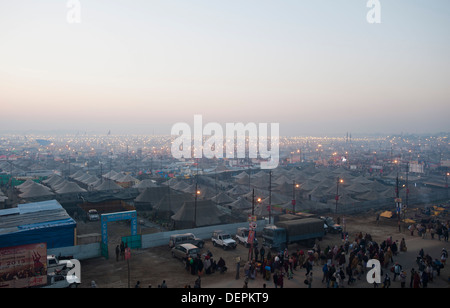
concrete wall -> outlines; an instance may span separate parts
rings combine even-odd
[[[241,223],[229,224],[212,226],[190,229],[162,232],[142,235],[142,244],[141,248],[144,249],[161,246],[167,246],[171,235],[176,234],[193,233],[197,237],[206,240],[210,239],[214,230],[221,230],[228,233],[233,237],[236,233],[237,228],[242,227],[248,227],[248,222],[243,222]],[[67,256],[73,256],[75,259],[82,260],[93,258],[101,257],[101,253],[100,242],[88,244],[51,249],[48,250],[48,254]],[[267,223],[264,219],[260,221],[257,221],[257,232],[262,232],[262,230]]]
[[[233,237],[236,233],[237,228],[242,227],[248,227],[248,222],[242,222],[233,224],[219,225],[197,228],[172,231],[150,234],[142,235],[142,249],[160,246],[165,246],[169,244],[169,240],[171,235],[177,234],[192,233],[197,237],[206,240],[211,239],[212,232],[216,230],[221,230],[228,233]],[[266,221],[262,220],[257,222],[257,232],[261,232],[265,225],[266,225]]]
[[[89,259],[94,258],[101,256],[100,243],[94,243],[90,244],[64,247],[52,249],[48,249],[47,254],[51,255],[72,256],[76,259],[81,260]]]

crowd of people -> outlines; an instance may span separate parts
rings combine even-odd
[[[368,270],[367,264],[370,259],[375,259],[380,262],[381,268],[382,280],[380,284],[375,283],[374,287],[390,288],[392,281],[399,281],[402,288],[407,287],[407,279],[409,275],[409,288],[426,288],[440,273],[441,269],[444,268],[448,255],[447,250],[443,248],[440,256],[433,258],[422,250],[416,260],[417,268],[411,268],[408,276],[407,269],[394,259],[401,253],[408,252],[405,237],[398,240],[389,237],[380,243],[374,241],[370,234],[359,232],[350,240],[348,233],[342,233],[342,245],[327,246],[325,249],[321,249],[320,244],[316,244],[311,250],[304,251],[300,249],[290,253],[287,249],[274,254],[269,251],[266,256],[255,253],[255,258],[245,263],[244,270],[245,278],[244,287],[248,287],[248,280],[255,280],[258,274],[266,281],[272,281],[275,288],[283,288],[285,279],[291,280],[303,268],[301,275],[305,275],[301,279],[308,288],[312,287],[313,275],[313,268],[315,272],[320,268],[322,275],[322,284],[328,288],[341,288],[355,284],[359,280],[367,281],[365,276]]]
[[[439,241],[443,240],[448,243],[449,237],[449,221],[443,223],[437,219],[436,221],[432,221],[425,223],[412,224],[407,228],[410,232],[411,236],[414,236],[416,230],[418,235],[425,239],[429,236],[431,239],[435,239],[436,236]]]
[[[381,288],[390,288],[393,282],[399,281],[401,288],[427,288],[429,283],[441,275],[441,270],[445,267],[448,253],[444,246],[439,256],[432,256],[421,249],[415,261],[416,266],[408,268],[400,264],[398,256],[408,251],[405,237],[395,240],[390,236],[379,243],[372,238],[371,234],[359,232],[351,236],[346,232],[342,232],[339,245],[327,245],[323,250],[317,242],[312,249],[307,250],[297,249],[291,252],[287,248],[282,251],[275,252],[256,245],[249,252],[248,261],[242,261],[241,257],[236,257],[236,280],[240,279],[240,273],[244,274],[244,288],[249,288],[248,281],[259,279],[263,281],[263,286],[272,285],[276,288],[283,288],[286,281],[295,278],[309,288],[312,288],[314,278],[319,280],[320,275],[322,287],[331,288],[342,288],[354,285],[361,281],[366,282],[366,273],[371,269],[367,267],[368,261],[373,259],[378,260],[381,266],[381,284],[374,283],[372,287]],[[229,270],[223,257],[214,258],[209,249],[206,253],[184,259],[185,269],[196,278],[193,288],[201,288],[202,276],[217,273],[225,273]],[[444,223],[429,225],[420,224],[410,228],[411,236],[417,230],[419,236],[428,239],[448,242],[448,223]],[[120,248],[117,259],[123,255]],[[316,281],[314,286],[321,286]],[[161,287],[166,287],[164,282]]]

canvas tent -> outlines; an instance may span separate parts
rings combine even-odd
[[[220,224],[224,221],[221,218],[225,215],[218,208],[211,200],[199,200],[196,202],[185,202],[180,209],[171,218],[174,224],[175,229],[184,229],[214,225]],[[194,221],[194,215],[196,212],[196,218]]]

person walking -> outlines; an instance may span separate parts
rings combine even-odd
[[[308,283],[308,288],[312,288],[313,274],[312,270],[307,277],[307,279],[306,279]]]
[[[400,274],[400,280],[401,288],[405,288],[406,281],[406,277],[407,277],[406,273],[403,269]]]
[[[421,283],[421,279],[419,273],[417,272],[414,273],[413,284],[413,288],[420,288]]]
[[[254,248],[255,262],[258,262],[258,258],[259,252],[258,247],[256,244]]]
[[[394,274],[393,281],[395,281],[397,276],[401,276],[400,275],[402,271],[402,266],[397,262],[394,266]]]
[[[240,256],[237,256],[236,259],[236,274],[235,278],[237,281],[240,277],[239,278],[240,270],[240,266],[241,260]]]
[[[116,262],[119,261],[120,250],[120,246],[118,244],[115,249],[116,257]]]
[[[259,252],[260,252],[261,262],[264,262],[265,251],[264,246],[262,246]]]

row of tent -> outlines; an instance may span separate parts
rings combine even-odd
[[[53,175],[39,183],[29,179],[20,185],[16,186],[16,188],[19,192],[19,197],[23,199],[30,199],[48,197],[56,195],[84,193],[88,191],[110,191],[121,190],[124,188],[116,183],[122,183],[126,182],[135,183],[138,181],[131,176],[120,173],[116,173],[115,176],[116,180],[106,177],[100,179],[97,177],[81,171],[79,171],[70,176],[68,180],[56,174]],[[82,186],[87,188],[88,189],[82,188]]]
[[[266,217],[269,213],[267,205],[271,204],[273,208],[281,212],[292,209],[292,201],[294,193],[298,210],[304,209],[331,208],[336,204],[337,180],[342,178],[343,182],[339,181],[339,188],[338,192],[340,205],[356,205],[361,202],[373,202],[394,198],[396,189],[391,185],[385,185],[382,181],[369,178],[359,174],[353,174],[344,168],[332,169],[324,167],[309,167],[303,169],[293,168],[289,169],[278,168],[273,171],[270,178],[268,171],[260,171],[250,175],[246,170],[225,181],[211,177],[203,176],[197,178],[197,184],[181,179],[171,179],[163,184],[180,193],[191,197],[195,195],[196,187],[200,192],[198,200],[209,200],[214,204],[245,213],[250,213],[253,209],[256,215]],[[419,188],[411,187],[409,193],[419,193]],[[137,198],[142,202],[146,200],[144,192]],[[256,202],[253,196],[261,198],[262,202]],[[401,188],[400,194],[405,194],[405,188]],[[157,203],[156,209],[161,210]],[[173,207],[178,206],[173,203]]]

